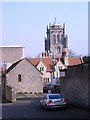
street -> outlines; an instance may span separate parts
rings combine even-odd
[[[72,108],[69,107],[65,109],[59,108],[61,109],[54,109],[47,111],[43,109],[40,108],[39,101],[42,98],[38,97],[30,97],[32,98],[27,98],[19,99],[14,103],[4,103],[2,106],[2,118],[6,120],[6,119],[11,120],[13,118],[26,118],[24,119],[29,118],[88,118],[88,112],[81,110],[79,110]]]

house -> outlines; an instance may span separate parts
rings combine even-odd
[[[51,58],[28,58],[29,61],[39,70],[43,73],[43,78],[44,82],[51,82],[51,78],[52,68],[52,63]]]
[[[30,93],[42,93],[43,91],[43,82],[42,75],[43,75],[30,61],[26,58],[23,59],[18,61],[10,66],[7,71],[6,78],[6,84],[9,86],[13,87],[15,91],[15,93],[21,93],[19,92],[23,93],[27,93],[25,92]]]
[[[60,58],[55,65],[55,78],[60,79],[61,75],[60,77],[60,70],[63,70],[67,68],[67,66],[65,66],[61,60]]]
[[[28,59],[36,68],[40,70],[43,74],[44,83],[47,82],[51,82],[53,72],[52,57],[51,57],[49,52],[45,52],[44,54],[43,52],[40,58],[28,58]],[[83,62],[83,58],[81,57],[70,57],[65,55],[64,57],[60,58],[54,58],[54,74],[55,78],[60,79],[60,71],[66,69],[68,69],[69,66],[73,66],[76,65],[84,63]]]
[[[52,58],[50,57],[43,57],[39,58],[28,58],[29,61],[39,70],[43,73],[43,77],[44,83],[51,82],[52,82],[51,79],[52,81],[51,77],[52,79],[52,71],[53,73],[52,64]],[[54,72],[55,78],[60,78],[60,69],[65,69],[66,67],[61,60],[62,59],[54,59]]]

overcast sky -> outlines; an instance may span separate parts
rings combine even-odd
[[[29,2],[3,2],[0,5],[2,9],[0,9],[0,13],[2,13],[2,15],[0,19],[0,26],[2,26],[2,32],[0,28],[0,36],[2,33],[2,45],[6,46],[7,45],[23,45],[25,48],[25,56],[28,57],[35,57],[44,50],[44,38],[46,35],[46,26],[50,23],[54,23],[54,18],[56,18],[56,22],[62,25],[65,21],[66,27],[66,33],[68,36],[68,47],[78,55],[87,55],[88,53],[88,3],[82,2],[38,2],[33,2],[35,3]]]

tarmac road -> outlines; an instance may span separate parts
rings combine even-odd
[[[88,118],[88,112],[86,111],[74,108],[71,108],[69,107],[65,109],[54,109],[47,111],[43,109],[40,109],[39,100],[42,98],[40,97],[32,97],[34,96],[26,98],[20,98],[22,99],[18,98],[18,100],[14,103],[4,103],[2,106],[2,118],[6,120],[6,119],[8,120],[12,120],[14,118],[20,119],[21,118],[25,119],[28,118],[85,118],[83,119]]]

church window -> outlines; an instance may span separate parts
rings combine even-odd
[[[60,47],[58,45],[57,49],[57,53],[60,54]]]
[[[53,43],[56,43],[56,38],[54,34],[53,37]]]
[[[60,38],[58,34],[57,37],[57,42],[60,43]]]

